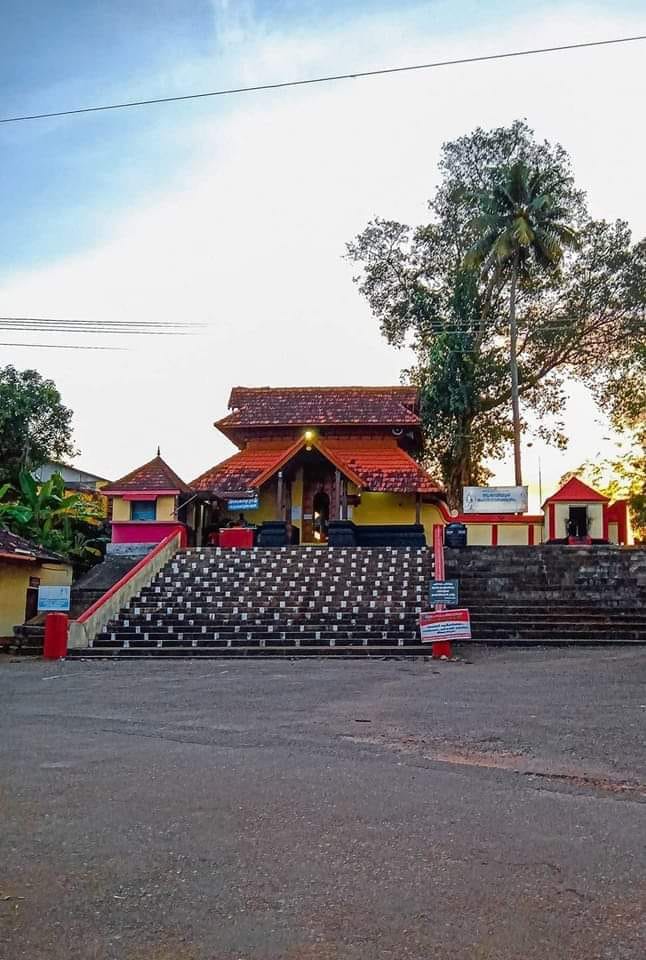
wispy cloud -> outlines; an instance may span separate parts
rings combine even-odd
[[[646,202],[632,186],[640,181],[645,134],[634,118],[640,115],[643,48],[567,54],[241,97],[228,103],[204,103],[184,115],[174,106],[163,122],[191,145],[191,159],[175,172],[173,189],[159,188],[113,223],[108,240],[40,269],[14,274],[1,291],[3,314],[117,318],[196,319],[210,325],[204,337],[181,340],[152,339],[123,354],[87,354],[66,359],[60,351],[16,352],[10,359],[35,365],[56,380],[76,412],[78,442],[92,468],[115,476],[142,460],[161,442],[167,457],[188,479],[226,453],[226,441],[217,437],[210,423],[224,410],[230,386],[237,383],[308,383],[395,382],[408,357],[387,347],[352,283],[352,268],[342,257],[344,245],[374,214],[420,223],[434,186],[441,143],[480,125],[491,127],[525,115],[540,135],[563,142],[573,155],[577,174],[597,215],[630,217],[637,231],[646,233]],[[224,26],[215,54],[219,74],[248,82],[370,66],[409,62],[626,33],[639,27],[629,16],[594,15],[580,8],[554,8],[540,20],[526,16],[462,32],[438,31],[431,7],[405,16],[360,17],[319,30],[257,27],[251,5],[218,3]],[[566,469],[563,456],[550,453],[544,463],[544,486]],[[569,463],[585,458],[586,443],[581,443],[570,452]]]

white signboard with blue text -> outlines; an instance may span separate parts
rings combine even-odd
[[[228,500],[227,507],[230,512],[254,510],[258,509],[259,505],[259,500],[258,496],[245,498],[233,499]]]
[[[467,514],[472,513],[526,513],[528,509],[528,486],[463,487],[463,513]]]
[[[70,608],[70,602],[71,590],[70,586],[40,586],[38,589],[38,612],[67,612]]]

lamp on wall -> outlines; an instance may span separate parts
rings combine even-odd
[[[306,443],[306,450],[312,450],[312,443],[314,436],[313,430],[305,430],[304,436]]]

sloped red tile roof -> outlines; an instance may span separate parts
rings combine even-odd
[[[243,450],[211,468],[192,481],[191,486],[193,490],[209,491],[222,494],[242,492],[253,486],[253,481],[275,463],[281,459],[292,444],[278,441],[265,443],[251,443]]]
[[[135,469],[118,480],[101,489],[101,494],[106,495],[122,492],[153,492],[167,490],[176,493],[187,493],[191,490],[159,455],[147,463]]]
[[[367,490],[377,492],[398,492],[441,493],[443,488],[391,438],[385,440],[356,442],[351,439],[331,439],[325,441],[325,445],[338,460],[344,463],[361,478],[363,485]]]
[[[232,412],[214,424],[224,432],[228,429],[293,425],[309,426],[334,425],[362,425],[419,426],[420,420],[417,412],[419,403],[417,387],[365,387],[233,388],[228,404]]]
[[[546,499],[545,503],[554,502],[608,502],[609,498],[601,494],[593,488],[576,477],[572,477],[553,495]]]
[[[353,439],[315,440],[314,445],[323,455],[329,457],[353,481],[359,480],[364,489],[376,492],[408,492],[441,493],[441,486],[402,449],[397,444],[394,438],[385,440],[364,441],[358,445]],[[233,493],[240,493],[270,478],[283,463],[302,448],[304,441],[300,440],[294,444],[274,443],[251,443],[242,451],[204,473],[191,484],[192,489],[213,492],[221,497]]]

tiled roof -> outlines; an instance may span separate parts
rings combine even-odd
[[[322,455],[328,457],[353,480],[358,479],[362,488],[377,492],[409,492],[432,493],[441,492],[441,488],[396,442],[394,438],[384,440],[364,441],[359,444],[348,438],[313,442]],[[289,458],[303,448],[304,440],[295,444],[273,443],[251,443],[242,451],[204,473],[191,484],[192,489],[213,492],[218,495],[237,494],[255,486],[258,481],[264,482]]]
[[[350,439],[325,440],[325,446],[340,461],[348,465],[361,479],[366,490],[377,492],[400,492],[440,493],[443,488],[391,438],[385,440],[356,442]]]
[[[608,502],[609,498],[601,494],[593,488],[576,477],[571,477],[556,493],[548,498],[545,502]]]
[[[159,455],[147,463],[135,469],[118,480],[101,489],[101,494],[108,495],[112,493],[137,491],[146,492],[153,492],[163,490],[188,493],[190,489]]]
[[[226,433],[227,429],[292,425],[364,425],[419,426],[418,405],[418,389],[413,387],[355,387],[251,388],[235,387],[230,394],[229,408],[233,411],[215,424]]]
[[[26,539],[9,532],[6,528],[0,527],[0,557],[7,558],[13,556],[17,560],[40,560],[67,563],[66,559]]]
[[[194,490],[208,491],[224,494],[242,492],[253,486],[253,481],[281,458],[291,444],[282,442],[266,443],[251,443],[242,451],[206,471],[193,481],[190,486]]]

